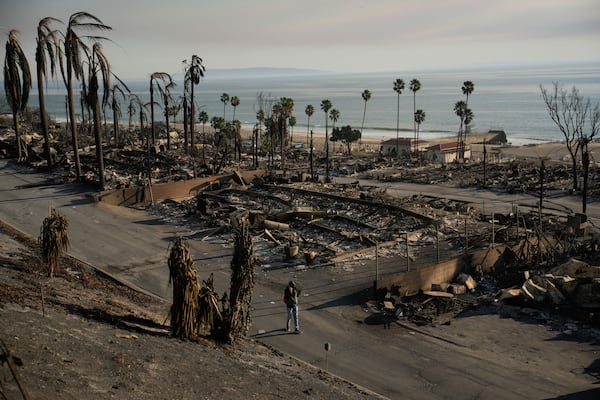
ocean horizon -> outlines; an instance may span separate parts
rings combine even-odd
[[[466,99],[461,90],[463,82],[468,80],[474,83],[474,91],[469,97],[469,105],[474,115],[470,132],[483,133],[492,130],[504,130],[510,143],[517,145],[563,141],[564,137],[550,118],[541,95],[540,85],[551,90],[555,81],[568,90],[575,85],[583,98],[590,98],[593,104],[600,102],[600,64],[577,65],[477,68],[466,70],[438,70],[399,72],[348,73],[303,70],[241,69],[214,71],[207,70],[204,78],[195,88],[195,98],[198,109],[206,111],[210,118],[223,115],[223,104],[220,99],[222,93],[239,97],[240,103],[235,112],[235,117],[246,127],[253,127],[258,109],[257,93],[261,93],[276,100],[282,97],[293,98],[296,123],[293,129],[294,135],[306,135],[308,118],[304,110],[309,103],[316,109],[310,120],[310,128],[316,133],[325,133],[325,113],[319,108],[322,99],[329,99],[341,115],[335,126],[351,125],[355,129],[361,129],[364,106],[362,91],[369,89],[372,95],[367,105],[363,137],[387,139],[396,137],[398,98],[393,89],[393,82],[399,78],[404,80],[406,88],[399,98],[399,137],[413,137],[413,93],[408,89],[411,79],[419,79],[422,88],[415,93],[416,108],[424,110],[427,116],[420,129],[420,137],[424,139],[451,136],[457,133],[460,122],[453,110],[455,102]],[[47,110],[51,118],[61,121],[66,119],[66,90],[61,80],[48,82],[46,89]],[[145,102],[149,101],[149,73],[147,80],[132,80],[124,83]],[[181,95],[183,85],[181,74],[173,74],[177,86],[170,92],[176,102]],[[38,108],[37,86],[30,93],[29,108]],[[128,123],[127,104],[122,104],[121,123]],[[225,108],[225,119],[232,120],[233,108],[229,103]],[[161,110],[155,108],[155,120],[164,120]],[[108,120],[112,122],[112,113],[107,106]],[[175,121],[182,121],[181,112]],[[328,121],[329,131],[333,121]],[[140,120],[137,114],[132,120]]]

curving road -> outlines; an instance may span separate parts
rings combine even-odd
[[[262,266],[258,272],[254,300],[253,337],[275,348],[365,387],[382,397],[409,399],[491,398],[498,399],[531,398],[550,398],[591,389],[588,381],[575,377],[567,371],[555,371],[550,378],[542,369],[532,369],[501,354],[492,360],[470,342],[446,338],[433,332],[395,323],[389,330],[364,324],[365,311],[353,303],[354,296],[369,290],[374,274],[372,263],[356,262],[310,269],[287,266],[283,263]],[[0,160],[0,220],[34,237],[38,237],[40,225],[52,206],[68,218],[72,245],[69,253],[133,287],[169,300],[167,257],[170,243],[178,235],[193,237],[194,232],[188,228],[168,223],[143,211],[94,203],[88,195],[94,190],[80,185],[48,185],[43,175],[32,173],[5,160]],[[217,240],[191,240],[190,245],[202,279],[212,272],[215,276],[215,287],[219,293],[229,286],[230,244]],[[440,195],[477,202],[483,201],[495,207],[506,206],[513,202],[525,205],[536,200],[528,196],[510,196],[484,191],[398,184],[386,184],[388,191],[400,195],[417,193]],[[301,336],[283,332],[285,312],[281,299],[283,288],[289,279],[295,279],[303,289],[301,301]],[[572,199],[552,199],[557,208],[573,209]],[[600,209],[596,203],[589,206],[593,219],[600,217]],[[323,345],[331,342],[331,350],[326,354]]]

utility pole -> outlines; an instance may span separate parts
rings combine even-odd
[[[379,266],[378,247],[378,242],[376,242],[375,245],[375,256],[376,260],[375,267],[375,280],[378,281],[379,277]]]
[[[467,254],[468,250],[468,239],[467,222],[467,217],[465,216],[464,230],[465,240],[465,244],[464,253]]]
[[[406,270],[407,272],[410,270],[409,261],[410,263],[409,254],[409,246],[408,237],[408,233],[407,231],[405,235],[406,253]]]
[[[435,224],[436,232],[436,263],[438,263],[439,265],[440,260],[440,256],[439,237],[439,223],[437,220]]]

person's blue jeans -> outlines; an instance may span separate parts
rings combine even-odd
[[[290,323],[293,319],[295,331],[299,331],[298,307],[296,304],[295,306],[287,308],[287,329],[289,332],[290,328]]]

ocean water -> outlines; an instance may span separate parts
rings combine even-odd
[[[255,123],[258,109],[257,94],[261,93],[272,98],[289,97],[294,101],[294,115],[297,120],[293,135],[307,136],[306,105],[312,104],[315,110],[309,124],[315,133],[325,131],[325,113],[319,108],[322,99],[329,99],[341,115],[335,126],[349,125],[360,130],[363,116],[364,102],[361,96],[364,89],[369,89],[373,95],[367,105],[363,134],[366,138],[395,138],[398,103],[397,93],[393,91],[393,83],[398,77],[404,80],[406,88],[399,98],[399,125],[401,137],[412,137],[413,121],[413,94],[408,88],[411,78],[419,79],[422,88],[416,94],[416,108],[425,110],[426,118],[421,127],[421,137],[425,139],[453,135],[458,131],[460,121],[453,111],[454,103],[464,99],[461,88],[463,82],[470,79],[476,87],[469,99],[469,106],[474,113],[471,132],[486,132],[491,129],[504,129],[511,144],[537,143],[563,140],[562,134],[550,119],[541,96],[540,85],[552,90],[552,82],[559,82],[566,89],[576,86],[583,97],[591,99],[594,104],[600,101],[600,64],[584,65],[471,69],[463,71],[389,72],[350,74],[307,72],[303,70],[262,74],[246,73],[242,70],[208,72],[195,90],[197,105],[211,116],[223,116],[223,104],[220,99],[222,93],[240,97],[240,104],[235,111],[235,117],[248,127]],[[50,115],[59,120],[65,120],[65,90],[61,81],[47,83],[47,104]],[[130,89],[145,101],[149,101],[148,80],[127,82]],[[174,98],[180,98],[183,84],[175,77],[178,86],[172,92]],[[33,90],[30,100],[30,107],[37,108],[37,92]],[[225,116],[228,121],[233,117],[233,107],[227,103]],[[127,106],[122,105],[122,122],[128,121]],[[157,120],[163,119],[160,110],[155,110]],[[180,112],[177,122],[184,117]]]

